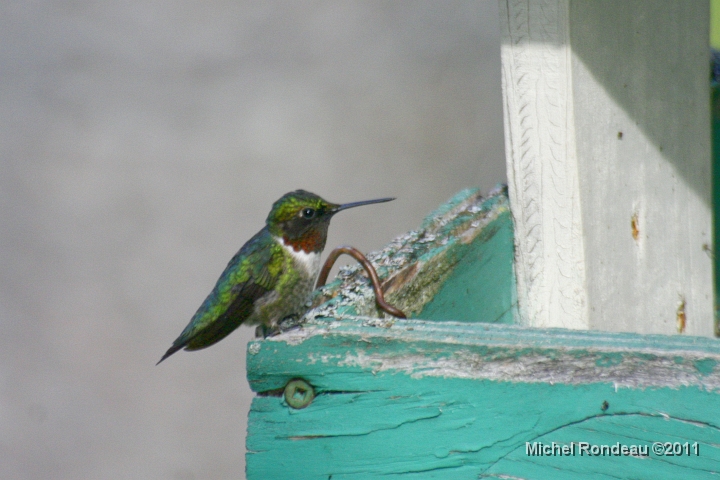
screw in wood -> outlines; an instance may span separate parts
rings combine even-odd
[[[311,385],[301,379],[293,379],[287,383],[284,392],[284,396],[285,400],[289,406],[295,409],[301,409],[307,407],[313,400],[315,395],[314,390]]]

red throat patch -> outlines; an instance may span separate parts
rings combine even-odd
[[[287,236],[283,236],[283,242],[287,245],[292,247],[294,251],[298,252],[303,251],[307,253],[321,252],[324,247],[324,239],[322,234],[316,231],[312,231],[299,238],[291,239]]]

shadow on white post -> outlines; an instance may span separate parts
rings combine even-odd
[[[505,131],[509,191],[516,232],[516,262],[520,323],[532,326],[712,336],[713,332],[713,261],[710,255],[712,225],[708,31],[709,5],[707,1],[608,0],[604,1],[543,0],[500,0]]]

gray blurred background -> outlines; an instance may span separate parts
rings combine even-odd
[[[0,7],[0,479],[243,479],[246,419],[252,396],[245,378],[245,346],[253,331],[244,327],[207,351],[178,353],[156,368],[155,363],[182,330],[236,250],[261,227],[273,201],[288,191],[303,187],[337,203],[396,195],[396,202],[343,212],[332,221],[328,247],[349,242],[364,251],[377,249],[397,235],[418,226],[424,216],[460,189],[478,185],[485,191],[505,179],[500,81],[499,24],[496,1],[274,2],[221,1],[65,2],[8,1]]]

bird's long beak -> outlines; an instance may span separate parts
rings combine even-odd
[[[355,207],[371,204],[388,202],[396,199],[393,197],[389,197],[387,198],[383,198],[356,202],[339,205],[331,210],[333,214],[343,210]]]

